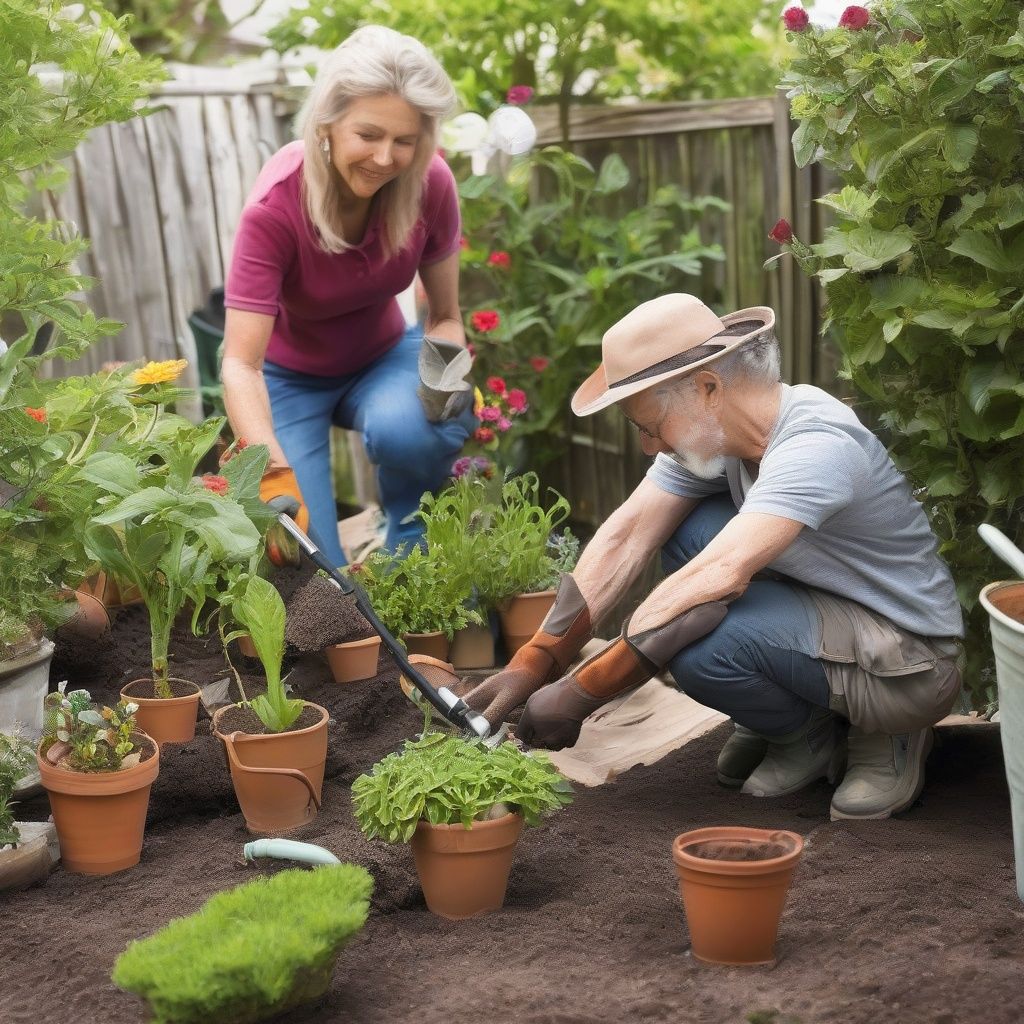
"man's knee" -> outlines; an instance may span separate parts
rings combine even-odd
[[[736,514],[736,507],[727,493],[704,498],[691,512],[662,549],[661,553],[663,570],[667,573],[674,572],[705,548],[712,540]]]

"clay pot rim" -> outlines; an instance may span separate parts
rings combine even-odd
[[[499,612],[507,610],[510,605],[515,601],[521,599],[528,599],[554,597],[557,593],[556,589],[552,588],[547,590],[521,592],[510,596],[497,603],[496,607]]]
[[[194,688],[195,693],[170,698],[154,697],[144,697],[133,694],[126,694],[126,690],[138,683],[146,682],[152,684],[153,680],[149,677],[139,677],[128,682],[118,691],[121,697],[136,703],[167,706],[175,703],[180,704],[198,702],[201,696],[201,690],[197,683],[178,677],[167,677],[171,681],[184,683]]]
[[[57,782],[62,779],[71,780],[92,779],[98,785],[107,780],[134,780],[151,772],[153,781],[158,773],[160,754],[159,744],[149,735],[137,729],[131,737],[145,739],[151,746],[151,756],[128,768],[121,768],[115,771],[89,772],[77,771],[52,764],[41,754],[42,739],[36,746],[35,754],[43,787],[48,789],[47,782],[48,775],[50,782]]]
[[[716,826],[692,830],[679,834],[672,842],[672,856],[678,870],[686,869],[713,875],[737,875],[746,876],[766,874],[787,869],[794,865],[802,854],[804,846],[803,837],[792,831],[781,829],[772,830],[739,826]],[[762,839],[766,841],[771,837],[782,837],[793,844],[793,848],[781,856],[757,861],[737,861],[700,858],[688,853],[684,848],[708,840],[751,839]]]
[[[369,646],[374,644],[379,645],[382,641],[380,635],[373,635],[369,637],[357,640],[328,645],[323,649],[340,649],[353,650]]]
[[[991,582],[980,591],[979,599],[988,614],[1005,626],[1019,632],[1024,626],[1024,622],[1009,615],[993,601],[993,595],[1006,588],[1018,587],[1024,590],[1024,580],[1015,579]]]
[[[422,826],[429,830],[446,831],[457,830],[463,833],[477,831],[485,831],[511,824],[511,819],[522,819],[522,812],[514,811],[494,819],[488,819],[474,820],[470,828],[466,829],[460,821],[453,824],[434,824],[422,818],[417,822],[417,832]]]
[[[327,709],[313,702],[302,700],[304,707],[313,707],[321,712],[321,720],[302,729],[285,731],[280,733],[269,733],[251,734],[236,730],[230,733],[222,733],[218,728],[218,720],[221,715],[230,708],[237,707],[237,704],[228,704],[217,709],[213,714],[211,724],[211,734],[216,736],[225,742],[267,741],[282,737],[292,737],[308,735],[325,726],[330,716]]]
[[[446,636],[446,631],[442,629],[426,632],[407,632],[402,634],[403,637],[411,637],[419,639],[432,638],[442,636]]]

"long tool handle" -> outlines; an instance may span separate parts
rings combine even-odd
[[[978,532],[982,539],[993,551],[998,556],[1014,570],[1020,578],[1024,579],[1024,553],[1001,531],[990,524],[979,524]]]
[[[285,512],[278,514],[278,522],[297,542],[304,553],[346,594],[354,596],[357,607],[379,635],[384,645],[394,657],[402,671],[431,705],[448,721],[461,729],[465,729],[482,738],[490,736],[490,726],[485,718],[472,710],[465,702],[446,687],[436,688],[410,664],[403,646],[390,632],[377,616],[366,594],[359,586],[339,572],[313,542]]]

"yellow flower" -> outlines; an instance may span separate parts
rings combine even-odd
[[[141,385],[149,385],[176,381],[187,365],[187,360],[179,359],[180,360],[152,361],[141,368],[133,372],[132,377],[135,383]]]
[[[484,399],[479,387],[474,387],[474,414],[479,418],[480,411],[484,405]]]

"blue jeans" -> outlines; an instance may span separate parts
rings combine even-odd
[[[356,373],[335,377],[312,376],[265,362],[263,371],[269,394],[275,433],[295,474],[310,515],[310,536],[335,566],[346,563],[338,538],[337,519],[330,460],[330,425],[360,431],[369,459],[377,468],[378,489],[387,527],[385,544],[392,552],[400,544],[417,543],[423,534],[419,521],[403,521],[418,509],[421,495],[442,485],[450,475],[451,466],[477,422],[471,410],[458,419],[436,424],[428,423],[416,392],[419,382],[418,359],[423,329],[412,325],[395,347]]]
[[[698,702],[727,714],[736,722],[766,736],[780,736],[800,728],[809,718],[813,707],[829,706],[829,687],[824,668],[817,656],[821,630],[814,612],[793,583],[755,578],[741,597],[731,603],[725,619],[713,632],[679,652],[667,666],[680,689]],[[666,574],[673,572],[700,552],[737,512],[728,495],[718,495],[703,499],[662,549],[662,563]]]

